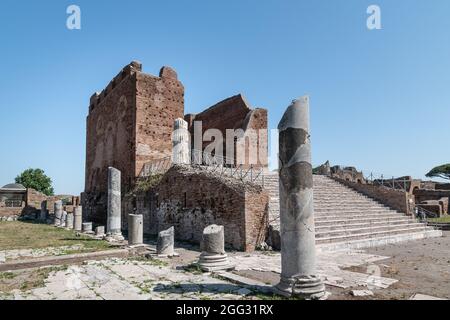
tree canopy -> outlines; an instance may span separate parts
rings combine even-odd
[[[15,182],[21,184],[27,188],[31,188],[44,194],[48,196],[54,195],[54,190],[52,186],[52,182],[51,178],[46,175],[45,174],[44,170],[40,169],[28,169],[23,171],[20,175],[15,178]]]
[[[429,172],[426,175],[426,177],[432,178],[434,177],[450,180],[450,164],[443,164],[445,165],[438,166],[434,168]]]

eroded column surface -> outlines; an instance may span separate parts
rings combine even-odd
[[[279,124],[279,174],[281,250],[282,267],[281,280],[277,287],[283,294],[298,296],[308,299],[316,299],[322,297],[325,289],[323,284],[316,272],[315,230],[313,200],[313,180],[311,160],[311,152],[309,128],[309,97],[306,96],[292,102],[283,116]]]
[[[134,214],[130,214],[128,217],[128,239],[129,245],[138,245],[143,244],[143,215]]]
[[[39,218],[42,221],[46,221],[47,217],[47,201],[42,201],[41,204],[41,206]]]
[[[157,242],[157,254],[161,256],[173,256],[175,255],[174,246],[174,227],[169,228],[169,229],[159,232]]]
[[[61,224],[61,220],[63,213],[63,204],[61,200],[59,200],[54,203],[54,215],[55,213],[54,221],[54,225],[56,226],[60,226]]]
[[[179,118],[174,121],[174,131],[172,136],[173,146],[173,151],[172,162],[175,164],[190,164],[191,160],[190,153],[190,134],[188,130],[188,123],[184,120]]]
[[[225,251],[224,232],[224,227],[217,225],[210,225],[204,229],[203,233],[202,238],[201,248],[202,252],[200,256],[198,264],[202,270],[209,272],[232,269],[232,267],[229,262],[228,257]]]
[[[74,208],[74,230],[78,231],[82,231],[82,207],[79,206]]]
[[[109,240],[116,240],[120,241],[124,240],[121,230],[121,172],[115,168],[109,167],[108,170],[108,192],[107,215],[107,235],[109,238]]]
[[[68,213],[66,217],[66,220],[65,227],[69,229],[73,229],[74,227],[74,217],[73,213]]]

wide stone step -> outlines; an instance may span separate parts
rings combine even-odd
[[[364,239],[360,239],[346,240],[338,242],[322,243],[316,245],[317,250],[321,252],[326,252],[339,250],[358,249],[374,247],[397,243],[402,242],[442,236],[442,231],[438,230],[423,230],[425,231],[399,233],[376,237],[371,237]]]
[[[373,232],[379,232],[399,229],[418,228],[416,227],[424,228],[425,226],[419,223],[415,222],[403,222],[396,224],[389,224],[385,223],[374,225],[369,224],[361,226],[344,225],[334,227],[316,227],[316,237],[317,239],[330,237],[351,235],[354,234],[361,234]]]
[[[347,219],[322,220],[315,219],[316,227],[321,226],[331,226],[359,224],[383,223],[391,223],[397,221],[405,221],[403,222],[411,221],[415,221],[408,217],[404,216],[393,216],[395,217],[383,218],[385,217],[377,218],[370,218],[364,217],[352,219],[351,220]]]
[[[361,233],[346,235],[335,236],[320,238],[316,238],[316,244],[322,244],[335,242],[339,242],[353,240],[357,240],[368,239],[387,236],[402,234],[409,233],[413,233],[417,232],[430,230],[423,226],[418,227],[410,228],[397,229],[387,230],[376,232],[371,232]]]
[[[358,215],[379,214],[392,214],[399,213],[394,210],[386,209],[388,210],[378,209],[368,209],[362,210],[344,209],[340,208],[332,209],[323,209],[319,207],[314,207],[315,215],[318,216],[339,215]]]
[[[345,220],[350,221],[355,219],[368,218],[384,218],[386,219],[400,217],[403,215],[393,213],[391,214],[356,214],[334,215],[316,215],[315,217],[315,221],[319,221],[340,220]]]

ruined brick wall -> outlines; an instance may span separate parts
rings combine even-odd
[[[194,131],[194,121],[202,121],[202,137],[207,129],[217,129],[221,131],[223,138],[223,156],[227,156],[226,151],[226,130],[231,129],[235,130],[242,129],[245,133],[249,133],[252,128],[258,135],[253,139],[247,138],[245,144],[245,150],[243,156],[245,168],[250,163],[249,156],[252,150],[263,150],[259,154],[255,155],[254,165],[259,166],[267,167],[268,163],[268,129],[267,110],[263,109],[251,109],[243,96],[239,94],[224,100],[198,114],[189,114],[184,117],[188,123],[193,143]],[[237,152],[236,143],[234,141],[234,154],[233,156],[236,160]],[[212,142],[210,141],[204,141],[202,147],[203,149]],[[193,149],[196,146],[192,145]],[[258,149],[259,145],[262,148]]]
[[[142,73],[142,65],[137,62],[133,62],[121,71],[100,94],[96,93],[92,96],[87,119],[86,165],[85,190],[83,197],[83,213],[86,218],[97,223],[104,223],[106,219],[107,185],[107,179],[108,167],[113,166],[122,172],[122,193],[127,193],[131,188],[145,163],[171,154],[172,147],[171,136],[173,123],[176,118],[183,117],[184,111],[184,87],[177,79],[176,72],[167,67],[161,68],[160,78]]]
[[[434,200],[438,202],[440,202],[440,206],[442,207],[442,213],[446,214],[450,212],[449,204],[450,200],[450,190],[435,190],[421,189],[417,189],[414,191],[414,195],[417,203],[419,204],[426,201]]]
[[[376,200],[392,209],[399,211],[408,215],[412,215],[415,204],[414,202],[414,198],[415,197],[404,191],[391,189],[386,187],[381,186],[377,186],[366,184],[362,184],[341,179],[337,178],[333,178],[337,181],[367,196]]]
[[[137,73],[136,112],[136,158],[134,175],[138,177],[144,164],[150,160],[159,159],[172,155],[172,136],[174,121],[175,119],[184,117],[184,88],[181,82],[177,78],[175,71],[168,67],[162,67],[159,78],[143,73]]]
[[[144,215],[144,228],[146,233],[153,234],[173,226],[175,227],[175,235],[178,240],[189,241],[196,243],[201,241],[203,229],[210,224],[217,224],[225,226],[225,241],[228,246],[238,250],[253,251],[257,245],[264,241],[267,228],[268,208],[268,194],[259,186],[249,183],[244,183],[234,178],[224,177],[195,168],[183,166],[174,166],[166,173],[159,185],[152,190],[136,195],[136,212]],[[123,211],[133,212],[132,199],[127,199],[123,205]]]

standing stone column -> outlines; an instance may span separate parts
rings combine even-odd
[[[66,223],[65,227],[69,229],[73,229],[74,227],[74,217],[73,213],[68,213],[66,217]]]
[[[159,232],[157,242],[157,254],[160,256],[165,256],[170,257],[175,255],[174,246],[174,227],[169,228],[169,229]]]
[[[224,227],[216,225],[210,225],[204,229],[203,233],[201,246],[202,248],[202,252],[200,256],[198,264],[202,270],[209,272],[233,269],[229,262],[228,257],[225,251],[224,234]]]
[[[74,229],[76,231],[82,231],[82,207],[79,206],[74,208]]]
[[[143,244],[143,215],[134,214],[130,214],[128,217],[128,241],[129,245],[138,245]]]
[[[174,121],[174,130],[172,138],[173,144],[173,149],[172,162],[175,164],[190,164],[191,160],[190,155],[190,134],[188,130],[188,123],[184,120],[179,118]]]
[[[45,200],[41,202],[41,207],[39,220],[44,221],[48,220],[47,219],[47,201]]]
[[[108,192],[107,215],[107,235],[109,240],[123,241],[124,239],[122,235],[121,228],[121,172],[115,168],[109,167],[108,170]]]
[[[325,287],[316,272],[315,230],[313,200],[313,182],[309,126],[309,97],[306,96],[292,102],[283,116],[278,126],[279,134],[279,176],[281,239],[281,255],[282,265],[281,280],[277,288],[283,295],[296,296],[307,299],[319,299],[325,294]]]
[[[61,220],[60,227],[66,227],[67,213],[66,209],[65,211],[64,209],[62,215]]]
[[[59,200],[54,203],[54,214],[55,216],[54,221],[54,225],[56,226],[60,226],[61,224],[61,220],[63,213],[63,205],[61,200]]]

